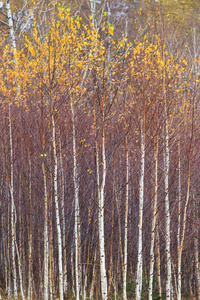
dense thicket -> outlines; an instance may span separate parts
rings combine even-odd
[[[0,150],[0,237],[0,284],[2,297],[16,298],[75,299],[181,299],[181,295],[200,299],[199,240],[199,119],[198,2],[166,1],[110,2],[91,1],[87,3],[43,2],[10,4],[14,15],[14,33],[9,18],[8,0],[2,9],[0,72],[0,103],[1,107],[0,124],[1,135]]]

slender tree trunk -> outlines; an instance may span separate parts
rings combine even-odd
[[[105,249],[104,230],[104,191],[105,187],[106,169],[106,165],[105,148],[105,144],[104,125],[104,121],[103,119],[102,138],[102,160],[103,168],[102,181],[99,198],[99,235],[100,255],[100,259],[101,279],[101,288],[102,300],[106,300],[107,298],[107,279],[105,263]],[[99,160],[97,157],[97,167],[99,164]]]
[[[163,85],[164,89],[164,103],[165,123],[165,151],[164,155],[165,175],[165,230],[166,246],[167,266],[166,290],[166,300],[170,300],[171,298],[171,259],[170,244],[171,240],[170,233],[170,216],[169,195],[169,123],[167,109],[166,89],[165,82],[165,71],[164,73]]]
[[[10,0],[6,0],[6,7],[8,22],[10,33],[12,46],[15,53],[16,53],[17,49],[16,45],[16,41],[14,28],[12,16],[10,5]]]
[[[71,97],[71,103],[72,123],[73,144],[73,165],[74,163],[73,170],[73,180],[74,184],[75,200],[75,228],[74,232],[75,240],[75,267],[76,287],[76,300],[79,300],[80,288],[80,277],[81,279],[80,272],[80,260],[79,262],[80,254],[80,234],[79,230],[80,224],[79,201],[79,196],[78,175],[77,164],[76,143],[75,120],[74,103],[73,94]]]
[[[52,300],[54,299],[56,294],[55,290],[55,277],[54,279],[55,271],[54,257],[53,240],[53,226],[52,221],[53,223],[52,210],[53,200],[51,196],[50,200],[49,211],[50,211],[49,218],[49,238],[49,272],[50,290],[50,299]]]
[[[141,299],[142,285],[143,262],[142,247],[142,234],[143,216],[143,212],[144,192],[144,173],[145,153],[145,111],[143,108],[143,114],[141,118],[141,171],[139,189],[139,221],[138,228],[139,226],[138,246],[138,257],[137,268],[136,289],[136,299],[139,300]]]
[[[23,284],[22,271],[20,256],[17,243],[16,240],[16,235],[15,237],[15,244],[16,250],[18,261],[18,269],[19,273],[20,287],[21,296],[23,300],[25,300],[24,292],[23,288]]]
[[[74,280],[75,282],[74,277],[75,277],[74,274],[74,264],[73,253],[73,249],[75,248],[71,247],[71,267],[72,281],[72,291],[75,298],[75,287],[74,289],[75,285]]]
[[[116,265],[115,280],[115,298],[119,297],[118,296],[119,281],[119,277],[120,269],[119,271],[120,265],[120,250],[118,246],[117,261]]]
[[[179,257],[180,245],[180,235],[181,229],[180,231],[181,223],[181,164],[180,141],[180,133],[179,131],[178,146],[178,161],[179,159],[178,166],[178,222],[177,239],[177,254]],[[180,290],[181,292],[181,264],[178,264],[178,283],[177,296],[178,300],[180,300],[181,295]],[[179,275],[180,273],[180,277]]]
[[[29,242],[28,259],[28,295],[27,299],[30,300],[32,299],[32,212],[32,186],[31,165],[31,161],[29,149],[28,147],[29,165],[29,198],[30,214],[30,218],[29,235],[29,239],[28,237]]]
[[[11,300],[12,300],[12,291],[11,274],[11,266],[10,253],[11,249],[10,251],[11,246],[10,239],[10,206],[12,205],[8,205],[8,209],[7,214],[8,214],[7,231],[8,240],[7,245],[7,252],[8,268],[8,298]]]
[[[178,300],[181,300],[181,263],[183,247],[184,239],[185,235],[186,221],[187,209],[189,201],[190,185],[190,172],[191,154],[191,143],[190,145],[189,153],[188,166],[188,176],[187,189],[186,200],[184,208],[183,217],[182,231],[180,245],[179,244],[178,259],[178,272],[179,270],[178,277]]]
[[[97,183],[98,195],[98,204],[99,206],[98,211],[99,233],[99,239],[100,261],[100,265],[101,287],[101,292],[102,300],[107,300],[107,279],[105,263],[105,251],[104,230],[104,191],[105,187],[106,171],[106,167],[105,146],[105,127],[104,129],[105,124],[104,105],[102,99],[102,164],[103,168],[102,177],[102,182],[100,187],[100,179],[99,160],[98,145],[97,141],[96,128],[96,114],[95,109],[93,109],[94,117],[94,128],[95,144],[96,166]]]
[[[127,249],[128,231],[128,208],[129,190],[129,155],[128,148],[127,135],[125,138],[126,156],[126,195],[125,214],[125,223],[124,242],[124,253],[123,272],[123,300],[126,300],[127,298],[126,288],[127,270]]]
[[[41,257],[41,241],[40,234],[39,217],[39,203],[37,203],[37,238],[37,263],[38,267],[37,274],[38,281],[37,279],[38,291],[38,296],[39,298],[43,296],[42,292],[43,292],[42,288],[43,282],[42,274]]]
[[[54,171],[53,175],[54,185],[54,196],[56,215],[57,232],[58,244],[58,260],[59,280],[59,292],[60,300],[64,300],[63,289],[63,271],[62,252],[62,241],[61,232],[60,217],[59,212],[58,193],[58,182],[57,184],[58,176],[57,178],[58,171],[57,156],[56,145],[56,141],[55,126],[53,110],[52,95],[50,100],[51,102],[51,114],[52,134],[52,143],[53,147],[54,167]]]
[[[15,211],[14,213],[15,206],[14,202],[13,179],[13,158],[12,137],[11,119],[10,112],[10,105],[9,108],[9,124],[10,144],[10,154],[11,164],[10,177],[10,181],[9,185],[10,185],[11,205],[11,237],[12,253],[13,273],[14,292],[14,296],[15,300],[18,299],[17,286],[16,270],[15,255],[15,224],[14,226],[15,218]],[[13,23],[12,15],[10,5],[10,1],[6,0],[6,7],[8,22],[10,33],[11,41],[14,53],[15,54],[17,50],[16,43],[14,28]]]
[[[156,230],[156,264],[157,278],[158,286],[159,296],[161,299],[162,295],[161,278],[160,263],[160,244],[159,239],[158,222],[158,217],[157,215]]]
[[[120,198],[117,194],[116,197],[116,204],[117,208],[118,220],[118,227],[119,235],[118,233],[119,241],[119,248],[118,246],[120,255],[122,270],[122,274],[123,272],[124,267],[123,263],[124,259],[123,255],[122,242],[122,235],[121,224],[120,211],[119,198]]]
[[[112,274],[113,270],[112,272],[113,264],[113,239],[114,223],[114,204],[115,188],[115,184],[113,184],[113,189],[112,206],[112,216],[111,231],[110,248],[110,260],[109,273],[108,290],[108,296],[110,300],[111,298],[111,288]]]
[[[193,198],[194,208],[194,223],[196,228],[195,228],[196,230],[194,238],[194,247],[195,265],[195,273],[196,277],[197,295],[197,300],[200,300],[200,276],[199,259],[199,250],[198,252],[199,246],[198,240],[199,232],[197,223],[198,211],[197,205],[195,200]]]
[[[97,28],[97,24],[96,13],[96,1],[94,0],[90,0],[90,7],[92,18],[92,20],[95,26],[95,28]]]
[[[5,231],[4,233],[5,227],[4,218],[4,214],[2,206],[2,197],[1,199],[1,217],[2,233],[3,245],[3,249],[4,265],[5,281],[5,286],[7,294],[8,292],[8,265],[7,261],[6,246]]]
[[[62,214],[62,218],[63,238],[63,253],[64,271],[64,281],[63,279],[64,287],[64,294],[66,297],[67,293],[67,269],[66,244],[66,234],[65,217],[65,213],[64,196],[65,189],[64,180],[63,162],[62,153],[61,141],[59,137],[60,155],[61,179],[61,198]]]
[[[48,229],[48,207],[47,188],[47,180],[45,166],[45,162],[43,157],[42,168],[43,173],[44,189],[44,207],[45,213],[44,211],[45,216],[44,223],[44,300],[48,300],[49,296],[49,279],[48,281],[49,275],[49,263],[48,265],[49,259],[49,248]],[[43,154],[44,156],[44,153]]]
[[[8,180],[10,193],[11,203],[11,247],[12,259],[13,271],[12,269],[13,275],[14,295],[14,296],[16,300],[18,298],[17,285],[16,260],[15,259],[17,253],[18,263],[18,268],[19,274],[20,286],[21,296],[23,300],[25,300],[23,288],[23,283],[21,265],[20,255],[18,249],[16,237],[16,212],[14,198],[14,181],[13,179],[14,175],[13,160],[12,131],[11,119],[10,110],[10,104],[9,107],[9,114],[8,118],[9,122],[9,131],[10,151],[10,174],[9,176],[9,171],[7,169]]]
[[[50,300],[53,300],[53,280],[52,276],[53,278],[52,271],[52,264],[51,255],[51,251],[49,248],[49,292]],[[50,247],[50,244],[49,245]]]
[[[48,223],[48,202],[47,183],[47,178],[45,164],[45,145],[44,126],[44,109],[43,96],[42,94],[41,118],[42,122],[41,123],[41,130],[42,150],[42,167],[43,177],[44,197],[44,261],[43,265],[44,273],[44,295],[43,293],[44,300],[48,300],[49,296],[49,242]]]
[[[24,254],[25,250],[24,252],[23,239],[22,233],[23,229],[22,212],[22,206],[21,202],[22,196],[22,172],[20,172],[19,179],[19,209],[18,213],[19,227],[19,258],[20,262],[22,262],[25,255]],[[22,276],[25,275],[25,267],[23,263],[22,270]],[[27,227],[29,223],[29,220],[27,220]],[[26,220],[28,217],[27,215]],[[28,233],[29,235],[29,232]]]
[[[99,233],[99,239],[100,261],[100,266],[101,286],[101,290],[102,300],[106,300],[107,298],[107,278],[105,264],[105,251],[104,230],[104,191],[105,187],[106,171],[106,167],[105,146],[105,134],[104,129],[105,131],[104,125],[105,127],[104,105],[102,100],[102,164],[103,168],[102,177],[102,182],[100,187],[100,180],[99,159],[98,146],[97,142],[96,127],[96,114],[95,109],[93,109],[94,117],[94,130],[95,142],[96,170],[97,179],[98,199],[98,204],[99,206],[98,211]]]
[[[156,134],[155,141],[154,160],[154,168],[155,166],[154,175],[154,195],[153,212],[153,216],[151,233],[151,237],[150,256],[150,268],[149,275],[150,273],[149,284],[149,300],[152,300],[153,290],[153,285],[154,265],[154,254],[155,236],[156,232],[157,214],[157,203],[158,183],[157,177],[158,169],[158,131]],[[157,131],[158,129],[158,116],[157,118]]]
[[[97,269],[96,266],[97,250],[97,246],[95,249],[95,251],[94,260],[92,274],[92,281],[90,289],[90,295],[89,299],[93,299],[94,293],[94,289],[96,278]]]
[[[6,225],[4,221],[5,211],[3,209],[2,192],[3,192],[2,190],[3,186],[2,185],[4,184],[3,182],[3,178],[2,178],[1,191],[1,196],[0,194],[1,199],[0,200],[0,204],[1,226],[2,237],[3,255],[4,272],[5,286],[6,292],[8,292],[8,266],[7,259],[6,248],[6,244],[7,236],[5,236]]]
[[[18,299],[17,284],[16,264],[15,259],[15,216],[15,207],[14,200],[13,181],[13,155],[12,136],[11,118],[10,113],[10,105],[9,107],[9,126],[10,144],[10,184],[9,182],[10,187],[11,205],[11,238],[12,252],[12,256],[13,274],[14,294],[14,296],[15,300],[17,300]]]
[[[103,124],[102,125],[102,161],[103,167],[102,182],[100,191],[99,206],[99,234],[100,254],[100,258],[101,278],[101,288],[102,300],[106,300],[107,298],[107,279],[105,263],[105,250],[104,229],[104,191],[105,187],[106,171],[106,166],[105,145],[105,120],[104,111],[102,113],[103,121],[102,119]],[[102,103],[102,110],[104,110],[103,106],[103,100]]]
[[[89,225],[89,237],[88,246],[84,247],[87,249],[88,249],[87,254],[87,258],[86,269],[84,273],[86,274],[84,274],[83,287],[83,291],[82,295],[83,293],[82,299],[85,300],[86,298],[86,289],[88,281],[88,273],[90,258],[90,252],[92,236],[92,230],[93,220],[93,216],[92,219],[88,222],[90,222]]]
[[[13,223],[15,218],[14,216],[16,212],[14,211],[15,209],[14,199],[13,192],[14,194],[13,187],[13,171],[12,142],[12,135],[11,124],[10,109],[10,105],[9,107],[9,118],[10,136],[11,166],[10,183],[11,205],[11,224],[12,244],[12,259],[15,259],[15,247],[16,247],[18,259],[19,277],[20,281],[20,285],[21,295],[23,300],[25,299],[24,294],[23,287],[23,283],[21,265],[21,261],[20,256],[17,245],[15,229],[15,224]],[[14,29],[12,15],[10,5],[10,1],[6,0],[6,7],[8,22],[9,27],[10,31],[11,42],[13,50],[14,56],[13,60],[16,64],[15,58],[15,55],[17,51],[16,42],[15,32]],[[14,296],[16,300],[18,297],[17,291],[16,272],[16,268],[15,261],[13,261],[13,272],[14,292]]]
[[[189,201],[190,189],[190,179],[191,175],[190,172],[191,160],[192,144],[193,140],[194,122],[194,104],[193,102],[192,115],[192,123],[190,143],[189,147],[188,162],[188,171],[187,190],[186,199],[184,208],[182,226],[182,230],[181,239],[179,244],[178,255],[178,300],[181,300],[181,262],[182,256],[183,246],[185,235],[186,221],[187,209]],[[179,155],[180,157],[180,152]]]

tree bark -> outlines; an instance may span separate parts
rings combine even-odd
[[[63,281],[64,287],[64,294],[66,297],[67,293],[67,261],[66,244],[66,234],[65,217],[65,207],[64,196],[65,190],[64,175],[63,166],[62,149],[61,144],[61,140],[59,137],[60,155],[60,161],[61,179],[61,197],[62,215],[62,222],[63,236],[62,234],[63,240],[62,238],[63,244],[63,254],[64,272],[64,277]]]
[[[154,254],[155,236],[156,232],[157,214],[157,203],[158,183],[158,178],[157,180],[158,174],[158,133],[157,131],[155,138],[154,160],[154,192],[153,211],[153,217],[152,222],[151,237],[150,256],[150,268],[149,275],[150,273],[149,284],[149,300],[152,300],[153,292],[153,285],[154,265]],[[157,118],[157,123],[156,130],[158,130],[158,115]]]
[[[62,240],[61,233],[60,216],[59,212],[58,193],[58,182],[57,184],[58,177],[57,179],[58,169],[57,158],[56,143],[55,124],[53,110],[52,95],[50,95],[51,107],[51,115],[52,135],[53,154],[54,160],[54,170],[53,174],[54,186],[54,198],[56,214],[57,233],[58,243],[58,259],[59,279],[59,290],[60,300],[64,300],[63,289],[63,271],[62,252]]]
[[[12,136],[11,120],[10,111],[10,104],[9,106],[9,125],[10,145],[10,158],[11,162],[10,171],[10,180],[9,184],[10,186],[11,206],[11,236],[12,254],[13,274],[14,292],[14,296],[15,300],[18,299],[17,284],[16,264],[15,261],[15,220],[15,210],[13,184],[13,157]],[[17,49],[14,29],[12,15],[10,5],[10,1],[6,0],[6,7],[8,22],[10,32],[11,42],[13,49],[15,55],[17,50]]]
[[[76,142],[75,121],[75,113],[74,108],[75,110],[75,105],[73,97],[73,93],[71,96],[71,103],[72,123],[73,144],[73,180],[74,184],[75,202],[75,227],[74,231],[75,243],[75,267],[76,287],[76,300],[79,300],[80,294],[80,283],[81,285],[80,278],[81,278],[80,271],[80,260],[79,262],[80,256],[80,229],[79,231],[80,225],[80,218],[79,199],[79,195],[78,176],[77,163]]]
[[[138,243],[138,257],[137,268],[136,289],[136,298],[137,300],[141,300],[142,284],[143,263],[142,246],[142,233],[143,217],[143,213],[144,193],[144,173],[145,153],[145,112],[143,109],[143,114],[141,118],[141,169],[140,179],[139,190],[139,222],[138,226],[139,230]]]
[[[48,229],[48,207],[47,188],[47,180],[45,166],[45,162],[43,157],[42,168],[43,173],[44,189],[44,203],[45,211],[44,216],[45,214],[44,223],[44,300],[48,300],[49,296],[49,279],[48,281],[49,275],[49,263],[48,265],[49,259],[49,248]],[[44,156],[44,153],[43,154]]]
[[[29,197],[30,215],[30,222],[29,231],[29,235],[28,242],[29,240],[28,258],[28,295],[27,299],[30,300],[32,299],[32,249],[32,238],[33,240],[32,233],[32,196],[32,184],[31,167],[31,160],[29,147],[28,145],[28,149],[29,167],[29,189],[28,187],[29,193]]]
[[[107,279],[105,263],[105,251],[104,230],[104,191],[105,187],[106,171],[106,167],[105,146],[105,121],[104,108],[103,99],[102,102],[102,164],[103,168],[102,177],[101,187],[100,184],[100,179],[99,160],[98,145],[97,141],[96,128],[96,114],[95,109],[93,109],[94,119],[94,125],[95,147],[96,165],[96,169],[98,196],[98,214],[99,234],[99,239],[100,261],[100,265],[101,287],[101,292],[102,300],[107,300]]]
[[[187,209],[189,201],[190,187],[190,174],[191,156],[191,149],[192,135],[191,137],[190,147],[189,150],[188,167],[188,174],[187,189],[186,200],[184,208],[183,216],[182,231],[181,238],[178,251],[178,300],[181,300],[181,264],[182,256],[183,246],[185,235],[186,221]]]
[[[110,261],[109,272],[108,289],[108,298],[111,299],[111,287],[112,275],[113,269],[112,271],[113,265],[113,239],[114,223],[114,204],[115,188],[115,182],[113,185],[113,189],[112,206],[112,214],[111,231],[110,248]]]
[[[158,288],[159,296],[161,299],[162,295],[161,278],[160,263],[160,244],[159,239],[158,222],[158,217],[157,215],[156,230],[156,266],[157,276]]]
[[[129,191],[129,155],[128,146],[127,135],[125,138],[126,156],[126,192],[125,211],[125,223],[124,242],[124,253],[123,272],[123,300],[126,300],[127,298],[126,288],[127,270],[127,250],[128,232],[128,209]]]
[[[14,296],[15,300],[17,300],[18,299],[17,284],[16,263],[15,260],[15,250],[16,252],[15,245],[15,224],[16,220],[15,209],[14,197],[13,176],[13,155],[12,136],[11,118],[10,111],[10,105],[9,108],[9,129],[10,149],[10,180],[9,184],[10,188],[11,204],[11,237],[12,255],[13,275],[14,292]]]
[[[171,298],[171,273],[172,275],[171,268],[171,254],[170,245],[171,241],[170,232],[170,215],[169,194],[169,123],[167,109],[167,105],[165,76],[165,69],[164,71],[163,86],[164,100],[164,104],[165,124],[165,143],[164,164],[164,173],[165,180],[164,178],[165,184],[165,232],[166,246],[167,266],[166,290],[166,300],[170,300]]]
[[[198,210],[197,205],[195,199],[193,199],[194,207],[194,223],[196,228],[194,238],[194,247],[195,265],[195,273],[196,277],[197,295],[197,299],[200,300],[200,276],[199,259],[199,250],[198,252],[199,247],[198,238],[199,232],[197,222],[198,214]]]

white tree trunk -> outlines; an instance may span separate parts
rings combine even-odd
[[[111,290],[111,286],[113,277],[113,243],[114,225],[114,214],[115,204],[114,200],[115,196],[115,170],[113,170],[113,190],[112,207],[112,213],[111,230],[110,247],[110,256],[109,271],[108,290],[108,297],[110,297]]]
[[[14,293],[15,300],[18,298],[17,287],[17,280],[15,258],[15,228],[14,221],[15,223],[14,203],[13,184],[13,157],[12,138],[11,118],[10,113],[10,105],[9,108],[9,124],[10,144],[10,155],[11,161],[10,180],[10,185],[11,205],[11,237],[12,253],[13,273]],[[14,28],[13,23],[11,10],[10,5],[10,1],[6,0],[6,8],[8,20],[9,27],[10,31],[11,41],[14,53],[15,54],[17,50],[16,43]]]
[[[25,300],[25,298],[23,288],[23,282],[22,275],[21,264],[20,255],[18,250],[18,246],[16,240],[16,235],[15,238],[15,244],[16,250],[18,261],[19,278],[20,280],[20,290],[22,299]]]
[[[2,233],[3,245],[3,249],[4,265],[5,281],[5,287],[7,294],[8,292],[8,266],[6,250],[6,244],[5,233],[4,231],[6,227],[5,228],[4,219],[4,214],[2,211],[1,217]],[[2,197],[1,200],[1,211],[3,210],[2,205]]]
[[[120,213],[119,198],[121,197],[117,196],[116,197],[116,202],[118,217],[118,233],[119,231],[118,236],[119,240],[118,244],[119,242],[119,248],[118,246],[121,261],[122,267],[122,272],[124,275],[124,259],[123,255],[122,242],[122,233],[121,226]]]
[[[196,278],[197,294],[197,300],[200,300],[200,276],[199,259],[199,253],[198,248],[199,250],[198,239],[198,225],[196,225],[196,230],[194,238],[194,247],[195,263],[195,268]],[[194,201],[195,205],[194,203],[194,221],[196,224],[196,215],[198,215],[197,207],[196,202],[197,201]]]
[[[10,0],[6,0],[6,7],[8,22],[9,27],[10,31],[11,41],[14,52],[15,54],[17,50],[16,43],[15,33],[13,23],[12,15],[10,5]]]
[[[79,194],[78,177],[77,163],[76,144],[75,121],[74,102],[73,95],[71,97],[71,103],[72,123],[73,144],[73,165],[74,163],[73,170],[74,191],[75,195],[75,227],[74,231],[75,241],[75,267],[76,287],[76,300],[79,300],[80,288],[80,264],[79,260],[80,256],[79,254],[80,248],[80,233],[79,229],[80,225],[79,202],[79,197],[78,192]]]
[[[102,166],[103,164],[102,180],[101,187],[100,184],[100,180],[99,159],[98,146],[96,132],[96,114],[95,109],[93,109],[94,119],[94,126],[95,146],[96,168],[97,183],[98,195],[98,218],[99,236],[99,240],[100,260],[100,265],[101,287],[101,292],[102,300],[107,300],[107,279],[105,263],[105,250],[104,243],[105,245],[104,236],[104,193],[106,174],[106,167],[105,146],[105,131],[104,133],[105,127],[104,129],[105,123],[104,108],[103,99],[102,102]]]
[[[180,235],[181,229],[180,231],[181,223],[181,165],[180,148],[180,134],[179,132],[178,147],[178,183],[178,222],[177,239],[177,254],[179,257],[180,245]],[[177,291],[178,291],[177,295],[177,299],[180,300],[181,294],[181,264],[178,264],[178,287]]]
[[[94,293],[94,287],[96,275],[96,263],[97,249],[95,249],[94,262],[93,264],[92,277],[91,287],[90,288],[89,299],[93,299]]]
[[[71,249],[71,267],[72,281],[72,291],[75,298],[75,292],[74,285],[75,287],[74,278],[74,265],[73,252],[73,248],[72,246]],[[72,245],[73,246],[73,242]]]
[[[99,201],[99,237],[100,255],[100,259],[101,279],[101,288],[102,300],[106,300],[107,298],[107,279],[105,263],[105,249],[104,244],[105,246],[104,233],[104,191],[105,187],[106,171],[106,166],[105,147],[105,142],[104,121],[103,119],[102,132],[102,161],[103,167],[102,182],[100,190]],[[97,162],[99,166],[99,158]]]
[[[90,8],[92,17],[95,18],[96,8],[96,1],[94,0],[90,0]]]
[[[33,241],[32,232],[32,186],[31,165],[31,160],[29,146],[28,148],[29,166],[29,197],[30,215],[30,222],[29,231],[28,236],[29,234],[28,241],[29,245],[28,254],[28,285],[27,300],[31,300],[32,298],[32,249],[32,239]]]
[[[126,288],[127,272],[127,249],[128,231],[128,207],[129,189],[129,158],[128,145],[127,136],[125,137],[126,155],[126,194],[125,213],[125,223],[124,242],[124,253],[123,272],[123,300],[126,300],[127,298]]]
[[[167,109],[166,98],[165,101],[165,113],[166,121],[165,119],[166,124],[165,129],[166,129],[165,136],[165,155],[164,159],[165,163],[165,227],[166,245],[167,265],[167,269],[166,288],[166,300],[170,300],[171,298],[171,266],[170,247],[170,240],[171,242],[170,233],[170,216],[169,197],[169,135]]]
[[[53,147],[54,165],[54,171],[53,175],[54,185],[54,196],[56,215],[57,232],[58,244],[58,259],[59,279],[59,288],[60,300],[62,300],[64,299],[63,290],[63,272],[62,253],[62,239],[61,234],[60,217],[59,212],[58,193],[57,173],[58,175],[57,157],[56,144],[55,125],[53,112],[52,103],[52,98],[51,100],[51,113],[52,133],[52,143]]]
[[[151,233],[151,237],[150,256],[150,268],[149,275],[150,273],[149,284],[149,300],[152,300],[153,289],[153,285],[154,265],[154,254],[155,236],[156,232],[157,214],[157,202],[158,182],[157,178],[158,164],[158,133],[156,133],[156,138],[155,136],[156,141],[154,153],[154,168],[155,166],[154,175],[154,195],[153,212],[153,216]],[[158,123],[157,125],[157,130],[158,128]]]
[[[11,205],[11,237],[12,255],[13,274],[14,293],[14,296],[15,300],[18,299],[17,284],[16,266],[15,259],[15,217],[15,207],[14,200],[13,181],[13,155],[12,136],[11,118],[10,113],[10,105],[9,107],[9,126],[10,144],[10,181],[9,186],[10,184]]]
[[[8,298],[11,300],[12,300],[12,293],[11,276],[11,269],[10,252],[10,246],[11,248],[10,242],[11,238],[10,240],[10,233],[11,235],[10,229],[10,225],[9,227],[10,221],[10,206],[12,205],[8,205],[8,209],[7,214],[8,216],[7,225],[8,223],[7,228],[7,257],[6,257],[8,261]],[[8,185],[10,185],[9,183],[8,181]],[[8,180],[9,182],[9,179]]]
[[[65,214],[64,197],[65,187],[64,183],[64,179],[63,162],[62,154],[61,141],[59,137],[60,155],[60,160],[61,178],[61,197],[62,215],[62,219],[63,237],[63,253],[64,271],[64,277],[63,281],[64,287],[64,295],[68,294],[67,293],[67,265],[66,248],[66,233],[65,218]]]
[[[49,284],[48,280],[49,276],[49,263],[48,265],[49,257],[49,248],[48,229],[48,209],[47,190],[47,183],[46,176],[45,163],[43,159],[42,168],[43,172],[44,188],[44,205],[45,209],[44,232],[44,300],[48,300],[49,296]]]
[[[189,201],[190,185],[190,171],[191,147],[191,143],[190,145],[189,153],[188,166],[188,175],[187,190],[185,206],[184,207],[182,229],[181,239],[179,247],[178,256],[178,272],[179,270],[178,277],[178,300],[181,300],[181,265],[183,246],[185,234],[186,223],[187,209]],[[192,136],[191,139],[192,141]]]
[[[142,232],[143,216],[143,212],[144,192],[144,173],[145,153],[145,111],[143,111],[143,115],[141,118],[141,171],[139,189],[139,222],[138,226],[139,230],[138,243],[138,257],[137,268],[136,289],[136,299],[139,300],[141,299],[142,285],[143,262],[142,247]]]
[[[162,295],[161,280],[160,263],[160,244],[159,239],[158,222],[158,218],[157,216],[156,229],[156,266],[157,276],[158,286],[159,296],[161,299]]]

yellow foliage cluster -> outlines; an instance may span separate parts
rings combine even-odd
[[[36,24],[31,38],[24,35],[24,43],[23,48],[16,53],[14,59],[9,47],[5,47],[0,61],[1,65],[0,86],[1,91],[8,101],[15,99],[15,103],[25,105],[28,98],[29,92],[34,93],[37,97],[39,103],[42,99],[48,102],[48,98],[44,94],[51,94],[55,99],[57,94],[67,90],[75,102],[85,92],[86,86],[92,78],[91,74],[95,69],[95,76],[101,84],[102,88],[112,90],[112,86],[116,85],[115,90],[117,90],[119,95],[124,95],[124,90],[130,94],[131,101],[130,106],[136,103],[141,103],[136,98],[141,92],[147,96],[147,103],[151,103],[152,99],[158,90],[157,97],[162,98],[162,92],[164,88],[173,90],[178,96],[173,99],[185,99],[185,91],[188,84],[185,76],[186,72],[191,80],[191,70],[188,68],[186,60],[178,61],[177,57],[169,54],[161,40],[157,38],[155,43],[150,43],[146,35],[142,41],[137,42],[134,46],[124,37],[117,42],[113,39],[114,28],[111,24],[103,23],[102,28],[103,38],[95,27],[90,17],[90,25],[85,25],[79,16],[73,17],[70,13],[70,8],[65,9],[59,6],[58,9],[59,20],[53,21],[47,35],[44,38],[39,35]],[[116,95],[113,95],[114,103],[118,102]],[[102,91],[101,97],[109,97],[109,95],[105,96]],[[184,102],[183,107],[189,107]]]

